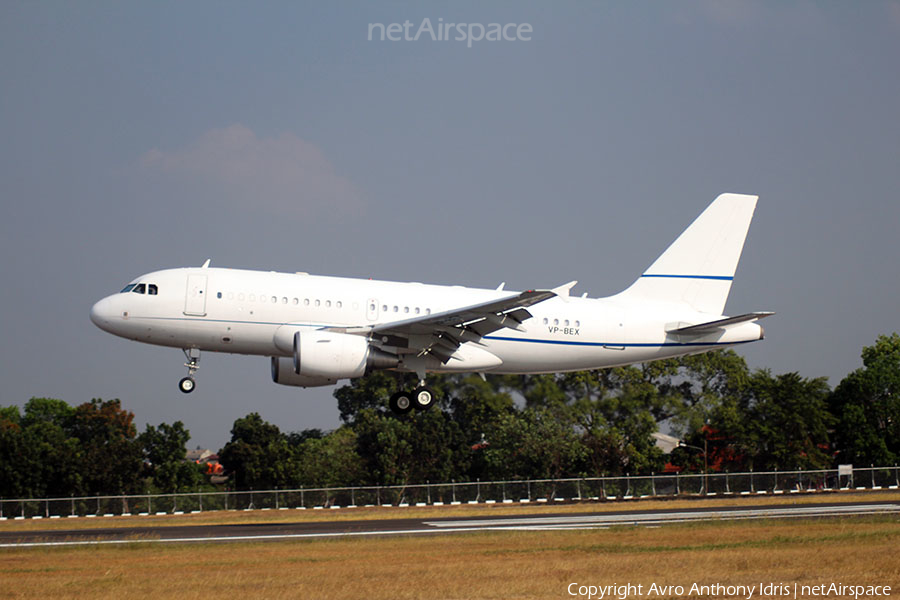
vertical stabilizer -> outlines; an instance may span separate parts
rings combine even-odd
[[[656,302],[684,303],[701,312],[719,315],[723,312],[757,201],[757,196],[726,193],[716,198],[706,209],[644,273],[633,285],[618,296],[629,300],[644,300]]]

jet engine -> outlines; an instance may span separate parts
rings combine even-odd
[[[293,347],[293,358],[294,374],[301,376],[333,379],[356,378],[374,370],[394,368],[399,365],[399,358],[370,345],[365,337],[354,335],[317,330],[313,331],[299,331],[294,334]]]
[[[305,387],[315,387],[331,385],[337,383],[337,378],[320,377],[301,375],[295,373],[293,367],[293,359],[289,357],[271,357],[271,368],[272,380],[277,384]]]

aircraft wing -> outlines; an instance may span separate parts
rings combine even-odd
[[[566,296],[575,282],[550,290],[532,290],[510,294],[499,299],[408,319],[364,327],[345,329],[347,333],[367,334],[384,345],[407,349],[420,354],[430,354],[444,362],[465,342],[480,343],[481,337],[504,328],[522,331],[522,322],[532,317],[527,307],[557,296]]]
[[[668,333],[677,334],[698,335],[712,332],[718,329],[746,322],[754,321],[776,314],[773,312],[754,312],[736,316],[724,318],[709,322],[694,325],[684,326],[674,329],[667,330]]]

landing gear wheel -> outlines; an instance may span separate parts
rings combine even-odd
[[[413,406],[419,411],[424,411],[432,407],[435,402],[435,394],[431,388],[425,386],[421,386],[416,388],[412,395]]]
[[[181,392],[186,394],[192,392],[196,386],[193,376],[199,368],[198,363],[200,359],[200,350],[197,348],[187,348],[182,350],[187,360],[183,365],[188,368],[188,375],[180,380],[178,385]]]
[[[396,414],[406,414],[413,408],[413,401],[410,393],[403,391],[398,391],[390,397],[389,404],[390,409]]]
[[[184,394],[191,393],[195,388],[195,380],[191,377],[183,377],[179,382],[178,386],[181,392],[186,393]]]

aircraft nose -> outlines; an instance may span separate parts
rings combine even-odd
[[[95,303],[90,310],[90,319],[96,326],[104,330],[109,330],[110,324],[113,314],[112,302],[108,296]]]

